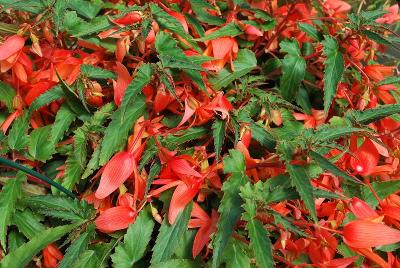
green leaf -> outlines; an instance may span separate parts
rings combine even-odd
[[[310,24],[306,23],[298,22],[299,29],[304,32],[310,37],[311,37],[317,41],[321,41],[323,38],[322,34],[313,26]]]
[[[292,185],[296,188],[301,198],[310,212],[310,214],[314,221],[317,221],[316,211],[315,206],[314,199],[313,188],[306,172],[303,166],[300,166],[288,164],[287,166],[287,170],[290,176]]]
[[[226,267],[233,267],[248,268],[252,267],[250,265],[251,261],[248,255],[248,246],[242,242],[234,238],[230,238],[228,242],[223,254],[222,261],[226,263]]]
[[[64,134],[68,129],[72,123],[76,118],[76,116],[67,106],[63,104],[58,111],[56,115],[55,120],[51,128],[51,140],[55,146],[63,137]]]
[[[15,90],[9,85],[5,83],[0,81],[0,102],[3,103],[4,103],[8,110],[10,112],[14,110],[13,104],[13,100],[16,94]]]
[[[377,84],[378,86],[390,84],[400,83],[400,76],[390,76],[392,77],[388,77],[382,80]]]
[[[110,21],[106,16],[102,16],[96,17],[89,22],[86,21],[78,17],[76,11],[67,11],[64,17],[63,27],[68,33],[74,37],[80,37],[85,36],[103,31],[110,28],[112,25]]]
[[[379,44],[391,47],[399,51],[400,51],[400,48],[396,46],[393,42],[384,37],[384,35],[382,34],[376,33],[372,31],[368,30],[361,30],[362,33],[370,39],[374,41]]]
[[[22,211],[16,211],[13,216],[13,223],[16,225],[18,229],[23,235],[29,239],[32,239],[36,234],[41,232],[45,230],[45,226],[40,222],[40,217],[38,217],[38,215],[32,213],[32,211],[28,208],[24,208],[24,210]]]
[[[149,243],[154,226],[154,220],[151,214],[150,208],[149,206],[140,212],[134,223],[130,225],[124,237],[124,241],[118,245],[115,249],[115,253],[111,257],[115,268],[125,268],[133,267],[136,262],[142,258]]]
[[[174,134],[176,135],[169,135],[164,139],[165,145],[166,146],[172,149],[185,143],[205,136],[209,133],[209,129],[205,127],[193,127],[188,129],[179,131]]]
[[[15,268],[25,267],[32,259],[33,257],[49,244],[57,240],[80,225],[81,224],[69,224],[71,225],[57,226],[59,227],[50,228],[40,233],[39,233],[28,242],[24,244],[20,247],[3,258],[0,263],[0,267]]]
[[[332,174],[342,178],[353,182],[360,183],[360,180],[355,177],[350,175],[346,172],[340,169],[329,161],[329,160],[324,157],[318,153],[313,151],[310,151],[310,155],[312,159],[320,165],[320,167],[332,173]]]
[[[344,61],[342,53],[340,52],[340,48],[337,42],[333,37],[329,36],[325,36],[325,38],[322,42],[324,48],[323,53],[327,57],[324,63],[325,67],[324,78],[324,109],[325,113],[327,113],[331,105],[332,100],[336,94],[338,84],[342,77],[344,70]]]
[[[90,176],[95,170],[99,168],[99,163],[100,155],[101,149],[100,151],[101,146],[96,146],[95,150],[94,150],[92,155],[88,163],[87,164],[85,169],[81,177],[82,181],[83,180]]]
[[[17,200],[19,199],[21,195],[22,181],[26,179],[26,178],[22,173],[18,173],[17,178],[8,180],[2,189],[0,193],[0,241],[2,247],[5,251],[7,249],[6,242],[7,229],[10,223],[12,216],[15,212],[15,208]]]
[[[263,146],[267,148],[269,150],[271,150],[275,148],[276,144],[275,138],[263,127],[255,123],[254,123],[250,125],[251,133],[252,133],[252,137],[257,141]]]
[[[29,197],[24,199],[24,203],[29,207],[35,212],[48,216],[65,220],[74,221],[79,221],[91,219],[95,211],[92,206],[85,201],[80,201],[76,199],[72,200],[72,199],[60,196],[50,195],[43,195],[41,196],[35,196]]]
[[[27,132],[30,126],[29,123],[29,117],[27,113],[26,111],[24,114],[19,116],[14,122],[8,134],[8,144],[11,150],[20,150],[25,148],[29,143],[29,139],[27,135]]]
[[[156,265],[151,265],[150,268],[198,268],[202,267],[201,265],[194,261],[189,259],[172,259],[170,260],[169,260],[155,264]]]
[[[68,7],[78,12],[78,14],[89,19],[94,19],[101,9],[103,5],[103,1],[99,1],[97,0],[93,1],[79,0],[69,0]]]
[[[379,198],[384,199],[390,194],[395,193],[399,188],[400,190],[400,180],[392,180],[390,181],[376,182],[372,182],[371,185],[372,187],[375,191]],[[374,208],[378,205],[378,201],[377,201],[375,196],[367,185],[364,185],[361,189],[361,193],[362,199]]]
[[[234,72],[229,71],[227,67],[219,71],[215,77],[209,79],[215,89],[220,89],[227,86],[232,82],[237,79],[247,74],[257,66],[257,60],[255,54],[251,50],[245,49],[240,49],[234,62]]]
[[[64,91],[62,89],[60,85],[56,85],[45,92],[38,97],[33,101],[29,107],[29,111],[32,112],[39,109],[40,108],[64,97],[65,97]]]
[[[197,41],[201,41],[202,42],[211,40],[216,39],[222,37],[228,37],[226,36],[233,37],[242,34],[243,32],[237,24],[233,22],[230,23],[222,27],[215,31],[205,35],[204,37],[196,39]]]
[[[72,267],[71,265],[71,268],[79,268],[83,267],[88,268],[95,268],[104,267],[104,265],[99,265],[100,261],[98,256],[94,250],[85,250],[74,263]]]
[[[64,17],[66,11],[70,0],[59,0],[55,2],[53,10],[53,20],[56,34],[58,34],[59,29],[62,28],[62,25]]]
[[[111,122],[105,131],[105,135],[102,142],[99,164],[104,165],[109,160],[111,156],[125,145],[130,130],[131,130],[133,123],[145,112],[145,98],[140,92],[144,86],[150,82],[152,74],[152,69],[150,65],[144,64],[139,70],[134,80],[128,85],[121,106],[113,113]],[[118,136],[118,139],[114,138]]]
[[[214,143],[215,151],[216,155],[216,159],[218,162],[220,155],[221,151],[225,136],[225,127],[226,123],[225,121],[220,119],[216,119],[213,124],[212,126]]]
[[[239,219],[242,212],[242,200],[239,194],[240,192],[240,187],[246,183],[247,179],[246,175],[244,174],[245,170],[245,163],[244,156],[238,150],[230,150],[229,155],[223,159],[224,167],[224,172],[233,174],[223,183],[222,190],[224,194],[219,207],[218,210],[220,214],[220,219],[217,225],[217,229],[213,243],[214,253],[213,251],[212,267],[219,267],[224,250],[233,231],[237,221]]]
[[[285,40],[280,43],[281,52],[286,52],[287,54],[282,61],[282,76],[280,80],[280,90],[283,97],[287,100],[292,100],[297,94],[300,84],[304,78],[306,69],[306,63],[304,59],[301,55],[301,52],[298,44],[296,40]]]
[[[387,105],[381,105],[374,108],[362,111],[357,111],[353,110],[349,112],[348,113],[348,117],[355,120],[358,123],[367,125],[374,122],[386,117],[399,113],[400,113],[400,104],[389,104]]]
[[[151,261],[151,264],[154,265],[169,259],[180,242],[180,240],[187,229],[187,225],[190,218],[192,207],[192,203],[191,203],[185,207],[185,208],[177,217],[174,224],[170,225],[167,221],[167,217],[165,217],[163,222],[160,228],[155,244],[153,248],[153,253]]]
[[[115,73],[111,71],[90,65],[86,64],[82,64],[80,67],[80,69],[83,75],[88,78],[97,79],[116,79],[117,77]]]
[[[355,133],[364,133],[368,131],[366,129],[349,127],[339,127],[335,126],[329,127],[326,126],[318,128],[313,137],[316,141],[321,142],[325,142],[332,141],[351,135]]]
[[[213,6],[206,1],[204,0],[190,0],[190,2],[192,9],[196,16],[196,18],[202,22],[212,25],[220,25],[224,23],[226,21],[222,18],[214,16],[213,16],[206,10],[215,10],[214,6]]]
[[[33,130],[30,135],[29,147],[29,154],[36,160],[40,160],[38,161],[44,162],[51,158],[51,157],[55,150],[54,144],[52,140],[50,140],[52,127],[51,125],[46,125],[48,126],[41,127]]]
[[[84,233],[79,236],[80,237],[73,241],[66,251],[66,252],[63,258],[60,262],[58,266],[60,268],[67,268],[72,267],[72,266],[76,261],[79,257],[86,249],[92,236],[93,236],[95,227],[94,225],[90,225]]]

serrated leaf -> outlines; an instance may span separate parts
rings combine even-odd
[[[95,227],[94,225],[90,225],[84,233],[79,236],[75,241],[73,241],[66,251],[64,256],[63,258],[58,265],[59,268],[70,268],[74,264],[81,254],[85,251],[94,232]]]
[[[213,132],[214,146],[216,155],[216,159],[218,162],[220,155],[225,136],[225,127],[226,123],[225,121],[220,119],[216,119],[213,124],[212,127]]]
[[[71,35],[75,37],[80,37],[85,36],[96,33],[106,30],[112,26],[110,20],[105,16],[100,16],[95,18],[88,22],[78,17],[76,11],[67,11],[64,17],[63,25],[63,29],[64,29]]]
[[[96,251],[92,250],[85,250],[74,263],[72,267],[71,265],[71,268],[79,268],[83,267],[88,268],[95,268],[104,267],[104,265],[99,265],[100,261],[98,255],[97,257]]]
[[[27,132],[30,126],[29,123],[29,117],[26,111],[24,114],[19,116],[14,122],[8,134],[8,146],[13,150],[20,150],[25,148],[29,143],[29,139],[27,135]]]
[[[34,211],[41,214],[65,220],[74,221],[79,221],[91,219],[93,215],[94,211],[93,207],[84,201],[74,200],[65,197],[52,195],[44,195],[40,196],[35,196],[29,197],[24,199],[24,203]]]
[[[15,268],[25,267],[32,259],[33,257],[49,244],[59,239],[66,234],[81,224],[75,224],[65,225],[47,229],[40,233],[39,233],[28,242],[24,244],[20,247],[3,258],[0,263],[0,267]]]
[[[226,267],[235,267],[248,268],[252,267],[250,265],[251,261],[248,255],[248,246],[242,242],[234,238],[230,238],[228,242],[227,246],[225,247],[224,254],[222,258],[222,261],[226,263]]]
[[[361,30],[362,33],[370,39],[374,41],[379,44],[391,47],[395,49],[400,51],[400,48],[396,46],[393,42],[384,37],[384,35],[382,34],[376,33],[372,31],[368,30]]]
[[[325,67],[324,78],[324,112],[327,113],[331,105],[332,100],[336,94],[338,84],[342,77],[344,70],[344,61],[342,53],[340,52],[340,48],[337,42],[333,37],[329,36],[325,36],[325,40],[322,41],[323,47],[323,54],[327,57],[324,63]]]
[[[212,267],[219,267],[222,257],[222,255],[230,237],[231,237],[234,227],[242,212],[242,200],[239,194],[240,192],[240,187],[246,183],[247,179],[246,175],[244,174],[245,170],[245,163],[244,156],[238,150],[230,150],[229,155],[223,159],[224,167],[224,172],[233,174],[223,183],[222,190],[224,194],[219,207],[218,210],[220,217],[213,242],[213,247],[214,249],[212,261]]]
[[[116,79],[117,77],[115,73],[111,71],[90,65],[86,64],[82,64],[80,67],[80,69],[83,75],[88,78],[97,79]]]
[[[172,149],[185,143],[194,140],[198,139],[205,136],[209,133],[209,129],[205,127],[193,127],[188,129],[179,131],[174,134],[176,135],[168,135],[164,140],[165,146],[168,148]]]
[[[115,268],[127,268],[132,267],[136,262],[142,258],[149,243],[154,226],[154,220],[152,216],[150,210],[149,206],[140,212],[134,223],[130,225],[124,237],[124,241],[118,245],[115,249],[115,253],[111,257]]]
[[[155,265],[151,265],[150,268],[200,268],[201,266],[200,264],[192,260],[188,259],[173,259],[158,263]]]
[[[13,100],[16,94],[15,90],[9,85],[5,83],[0,81],[0,102],[5,104],[9,112],[13,111],[14,109],[13,104]]]
[[[215,77],[209,79],[215,89],[220,89],[227,86],[232,82],[237,79],[247,74],[257,66],[257,60],[255,54],[251,50],[245,49],[240,49],[234,62],[234,72],[229,71],[227,67],[219,71]]]
[[[7,229],[11,222],[12,215],[15,213],[16,201],[20,198],[21,194],[22,182],[26,177],[19,172],[15,179],[9,180],[6,183],[3,187],[0,193],[0,240],[2,248],[5,250],[7,249],[6,242]]]
[[[29,107],[29,111],[32,112],[44,106],[49,104],[54,101],[58,100],[64,97],[65,97],[64,91],[62,89],[60,85],[56,85],[45,92],[38,97],[33,101]]]
[[[275,224],[280,225],[281,225],[287,230],[297,234],[300,236],[305,237],[309,236],[304,232],[294,225],[292,223],[287,217],[283,217],[282,215],[278,213],[273,210],[268,211],[274,216],[274,218]]]
[[[321,41],[323,38],[322,34],[313,26],[310,24],[306,23],[298,22],[299,29],[304,32],[309,36],[313,38],[317,41]]]
[[[196,18],[202,22],[212,25],[220,25],[224,23],[225,21],[224,19],[219,17],[213,16],[209,13],[208,14],[207,10],[215,10],[214,6],[213,6],[206,1],[204,0],[190,0],[190,3],[193,11],[196,15]]]
[[[263,146],[267,148],[269,150],[271,150],[275,148],[276,144],[275,138],[263,127],[255,123],[254,123],[250,125],[251,132],[252,134],[252,138],[253,138],[257,141]]]
[[[50,125],[46,125],[48,126],[41,127],[33,130],[30,134],[29,149],[29,154],[36,160],[40,160],[38,161],[44,162],[51,158],[51,157],[55,150],[54,143],[52,140],[50,140],[51,135],[50,134],[52,130],[52,126]]]
[[[287,166],[287,170],[290,176],[292,184],[296,189],[309,211],[311,216],[315,222],[317,220],[315,205],[314,200],[313,188],[305,170],[303,166],[300,166],[288,164]]]
[[[222,37],[226,37],[228,36],[233,37],[242,34],[243,32],[237,24],[233,22],[230,23],[222,27],[217,30],[205,35],[204,37],[196,39],[197,41],[201,41],[202,42],[211,40],[216,39]]]
[[[377,83],[379,84],[376,85],[380,86],[382,85],[393,84],[400,83],[400,76],[390,76],[392,77],[388,77],[384,79]]]
[[[23,235],[29,239],[32,239],[36,234],[41,232],[45,230],[45,226],[40,222],[40,218],[36,215],[29,209],[25,207],[23,211],[16,211],[13,215],[13,224],[15,224],[18,228],[18,229]]]
[[[96,146],[95,150],[94,150],[90,159],[86,166],[86,167],[81,177],[82,181],[83,180],[90,176],[95,170],[99,168],[99,163],[100,155],[101,149],[100,151],[100,146]]]
[[[53,20],[56,34],[58,34],[59,29],[62,28],[62,25],[64,17],[66,11],[70,0],[57,0],[59,1],[55,1],[53,11]]]
[[[372,187],[379,198],[384,199],[389,195],[396,192],[400,187],[400,180],[390,180],[392,181],[372,182],[371,185]],[[361,193],[362,199],[374,208],[379,204],[378,201],[373,193],[372,193],[370,188],[366,185],[364,185],[361,189]]]
[[[153,253],[151,261],[152,265],[168,260],[170,258],[184,233],[187,229],[187,225],[190,218],[192,207],[192,203],[191,203],[185,207],[185,208],[177,217],[174,224],[170,225],[167,220],[167,217],[165,217],[159,231],[155,244],[153,248]]]
[[[103,1],[96,1],[76,0],[69,0],[68,7],[78,12],[78,14],[89,19],[92,19],[96,17],[96,16],[102,8],[103,4],[104,5]]]
[[[292,100],[297,94],[300,84],[304,78],[306,69],[306,63],[304,59],[301,55],[300,49],[298,44],[296,40],[291,41],[285,40],[280,43],[281,51],[288,54],[283,58],[282,63],[282,76],[280,80],[280,90],[283,97],[287,100]]]
[[[348,116],[355,120],[357,123],[366,125],[372,123],[381,119],[395,114],[400,113],[400,104],[390,104],[386,105],[381,105],[374,108],[362,111],[358,111],[352,110],[348,112]]]
[[[152,69],[150,65],[144,64],[139,70],[133,81],[128,85],[120,107],[113,113],[111,122],[105,131],[105,135],[101,145],[101,151],[99,163],[100,165],[104,165],[116,151],[119,151],[126,142],[129,132],[134,122],[145,112],[145,100],[144,96],[140,94],[141,89],[150,82],[152,74]],[[118,139],[114,138],[118,136]]]
[[[325,127],[317,129],[313,137],[316,141],[324,142],[337,140],[337,139],[345,137],[351,135],[355,133],[364,133],[368,131],[368,130],[360,128],[346,127],[338,127],[334,126],[332,127]]]
[[[55,120],[51,128],[51,140],[53,144],[57,144],[63,137],[64,134],[75,119],[76,117],[75,113],[74,113],[65,105],[61,105],[61,106],[56,115]]]

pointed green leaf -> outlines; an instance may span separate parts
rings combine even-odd
[[[223,18],[217,17],[210,14],[207,10],[215,10],[215,7],[208,2],[209,1],[201,0],[190,0],[190,2],[192,9],[196,16],[196,18],[202,22],[212,25],[220,25],[224,23],[225,21]]]
[[[14,109],[13,104],[13,100],[16,94],[15,90],[9,85],[5,83],[0,81],[0,102],[5,104],[9,112],[13,111]]]
[[[203,42],[215,39],[222,37],[226,37],[228,36],[233,37],[239,35],[243,33],[242,31],[236,23],[232,22],[222,27],[215,31],[205,35],[204,37],[195,40]]]
[[[66,132],[73,121],[75,120],[76,116],[66,105],[61,105],[61,106],[56,115],[56,117],[53,126],[52,124],[51,135],[51,141],[55,144],[59,142],[63,137],[64,133]]]
[[[251,132],[252,134],[252,138],[253,138],[257,141],[263,146],[268,149],[271,150],[275,148],[276,144],[275,138],[263,127],[255,123],[254,123],[250,125]]]
[[[371,185],[372,187],[379,198],[384,199],[389,195],[396,192],[400,187],[400,180],[390,180],[392,181],[372,182]],[[369,185],[365,185],[361,188],[361,192],[362,200],[363,200],[369,204],[374,208],[379,204],[378,201],[375,196],[371,191],[371,189],[367,186]]]
[[[172,259],[170,260],[169,260],[155,264],[156,265],[151,265],[150,268],[198,268],[202,267],[200,264],[192,260],[188,259]]]
[[[387,105],[381,105],[374,108],[362,111],[357,111],[353,110],[349,112],[348,113],[348,117],[355,120],[357,123],[366,125],[372,123],[381,119],[395,114],[400,113],[400,104],[389,104]]]
[[[115,249],[115,253],[111,257],[115,268],[126,268],[133,267],[136,262],[142,258],[149,243],[154,226],[154,220],[151,214],[150,208],[149,206],[140,212],[134,223],[130,225],[124,237],[124,241],[118,245]]]
[[[225,134],[225,121],[220,119],[216,119],[213,124],[212,127],[213,132],[214,146],[216,155],[216,159],[218,162],[220,155],[220,154],[224,140]]]
[[[32,131],[30,135],[29,147],[29,154],[36,160],[38,160],[44,162],[51,158],[51,157],[55,150],[54,144],[52,140],[50,140],[50,135],[52,128],[51,124],[43,127],[37,128]]]
[[[88,78],[97,79],[116,79],[117,77],[115,73],[111,71],[97,67],[87,64],[82,64],[80,67],[80,69],[83,75]]]
[[[29,118],[27,112],[25,112],[25,113],[17,118],[12,125],[12,126],[8,134],[8,144],[11,150],[20,150],[25,148],[29,143],[29,139],[27,135],[27,132],[30,126],[29,123]]]
[[[325,64],[324,81],[324,109],[325,113],[327,113],[331,105],[332,100],[336,94],[338,84],[342,77],[344,70],[344,61],[342,53],[340,52],[340,48],[337,42],[333,37],[329,36],[325,36],[325,38],[322,42],[324,49],[323,51],[325,56],[327,57],[324,63]]]
[[[384,79],[377,83],[379,84],[376,85],[380,86],[382,85],[393,84],[400,83],[400,76],[390,76],[392,77],[388,77]]]
[[[56,85],[45,92],[38,97],[33,101],[29,107],[29,111],[32,112],[44,106],[49,104],[54,101],[58,100],[64,97],[65,97],[64,91],[62,89],[60,85]]]
[[[33,213],[30,209],[26,208],[22,211],[16,211],[13,216],[13,223],[17,226],[19,231],[26,237],[31,240],[36,234],[41,232],[45,230],[45,226],[40,222],[40,217],[36,214]]]
[[[153,253],[151,261],[151,264],[154,265],[161,262],[169,260],[175,249],[180,242],[180,240],[187,229],[188,222],[190,218],[192,207],[192,203],[191,203],[185,207],[185,208],[177,217],[174,224],[170,225],[167,220],[167,217],[165,217],[159,231],[155,244],[153,248]]]
[[[313,26],[310,24],[306,23],[298,22],[299,29],[304,32],[309,36],[311,37],[317,41],[321,41],[323,38],[322,34]]]

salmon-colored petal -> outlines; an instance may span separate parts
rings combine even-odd
[[[236,42],[233,38],[229,37],[222,37],[220,38],[219,38],[211,40],[212,49],[213,51],[213,57],[217,59],[226,59],[227,55],[231,52],[233,47],[233,43]]]
[[[384,224],[365,220],[356,220],[351,222],[344,226],[343,235],[345,243],[349,246],[355,248],[367,248],[385,245],[396,243],[400,241],[400,231],[392,228]]]
[[[4,60],[21,50],[23,47],[25,42],[24,38],[18,35],[13,35],[6,39],[2,45],[0,45],[0,60]]]
[[[122,99],[129,84],[132,80],[132,78],[129,73],[125,66],[119,62],[116,62],[117,68],[117,75],[118,75],[116,84],[114,88],[114,99],[115,103],[119,106],[122,102]]]
[[[99,186],[95,194],[96,198],[101,199],[105,198],[121,186],[128,178],[133,172],[135,167],[134,156],[128,152],[120,152],[115,155],[110,160],[105,167],[101,177]]]
[[[192,250],[193,258],[195,258],[208,243],[210,240],[211,230],[210,226],[206,226],[199,228],[194,240]]]
[[[382,211],[385,216],[388,216],[399,221],[400,221],[400,208],[398,207],[391,206],[387,205],[382,205]]]
[[[194,197],[198,192],[199,188],[195,186],[187,187],[189,186],[185,183],[181,183],[183,184],[179,184],[175,190],[171,199],[169,208],[168,217],[169,223],[172,224],[174,223],[176,218],[179,214]]]
[[[179,158],[174,158],[168,162],[168,164],[173,171],[173,172],[181,175],[192,176],[201,178],[203,176],[195,170],[189,164],[186,160]]]
[[[379,217],[378,213],[373,209],[365,202],[356,197],[353,197],[351,200],[349,205],[350,209],[355,216],[359,219],[371,218],[375,217]]]
[[[13,70],[16,76],[17,76],[19,80],[26,83],[27,81],[27,74],[23,66],[23,65],[18,62],[16,62],[13,67]]]
[[[353,169],[359,174],[364,176],[369,175],[373,172],[375,167],[377,166],[379,158],[379,153],[374,144],[368,139],[366,139],[362,145],[362,146],[357,149],[354,153],[354,158],[353,156],[350,160],[350,164]]]
[[[180,122],[177,127],[179,127],[189,120],[195,112],[195,110],[191,108],[188,102],[189,102],[189,101],[188,97],[185,101],[185,109],[184,114]]]
[[[249,35],[262,36],[263,36],[263,32],[256,27],[252,25],[247,24],[245,27],[245,33]]]
[[[338,259],[334,259],[326,263],[325,262],[325,267],[330,268],[345,268],[349,266],[351,264],[358,259],[358,256],[352,256],[354,257],[342,258]]]
[[[118,207],[113,207],[106,210],[95,220],[96,228],[103,232],[113,232],[118,230],[125,229],[132,223],[134,222],[137,214],[133,209],[128,207],[122,206],[116,206]]]
[[[22,114],[22,111],[20,110],[16,110],[5,119],[0,126],[0,129],[4,132],[2,133],[6,133],[8,129],[12,123],[16,118]]]
[[[206,221],[210,220],[210,218],[206,212],[197,204],[199,203],[194,202],[193,207],[191,214],[191,217],[194,217],[200,219],[204,221]]]

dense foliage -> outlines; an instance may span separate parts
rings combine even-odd
[[[388,1],[305,0],[301,1],[253,0],[176,0],[152,1],[130,0],[0,0],[0,267],[173,267],[400,267],[400,131],[399,24],[399,6]]]

